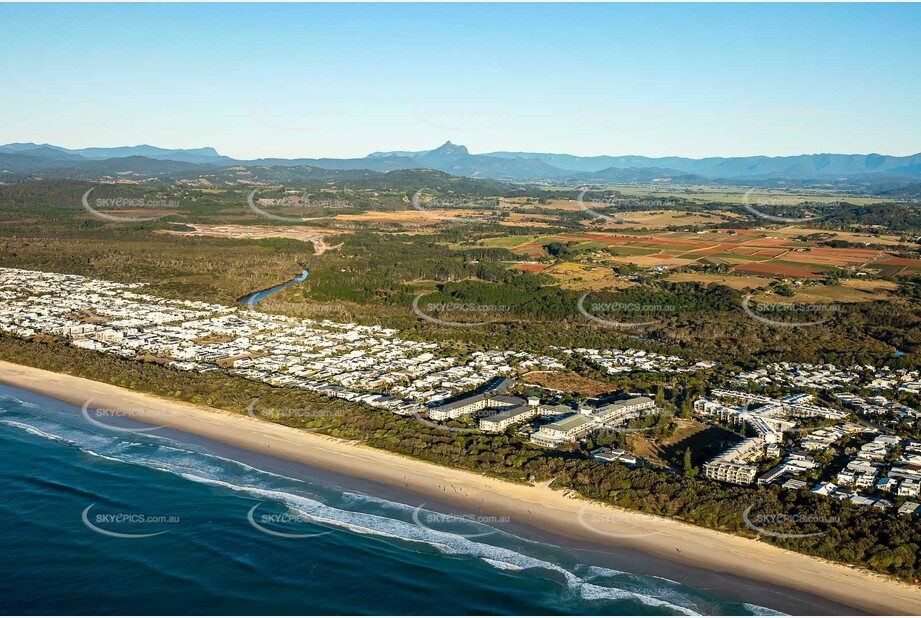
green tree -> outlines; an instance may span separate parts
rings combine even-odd
[[[692,477],[696,475],[696,470],[693,465],[691,450],[689,446],[684,452],[683,463],[684,472],[686,476]]]

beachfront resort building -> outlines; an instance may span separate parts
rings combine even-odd
[[[616,425],[641,416],[645,412],[653,410],[656,408],[655,402],[649,397],[642,396],[632,398],[627,400],[614,402],[603,406],[594,411],[595,418],[601,423]]]
[[[476,394],[429,409],[428,415],[431,420],[442,421],[459,418],[468,415],[472,416],[490,407],[490,400],[488,396],[484,394]]]
[[[528,404],[519,406],[510,410],[506,410],[494,415],[483,417],[479,420],[479,429],[485,432],[495,433],[499,433],[503,432],[511,426],[524,423],[540,415],[540,411],[537,405],[532,405]]]
[[[758,485],[767,485],[779,482],[794,476],[803,475],[818,467],[818,463],[811,457],[805,453],[790,453],[782,462],[757,479]],[[801,487],[805,486],[805,482],[799,481]]]
[[[486,389],[482,392],[471,394],[450,402],[431,407],[428,411],[429,419],[440,421],[455,419],[465,416],[478,416],[480,412],[488,410],[500,411],[508,411],[525,405],[526,401],[519,397],[507,395],[507,391],[515,384],[515,380],[508,378],[503,378],[487,385]]]
[[[591,416],[577,413],[570,416],[544,426],[530,437],[533,443],[543,447],[552,448],[568,442],[573,442],[586,436],[596,429],[596,423]]]
[[[693,408],[701,417],[715,419],[732,426],[746,428],[755,435],[727,449],[703,465],[703,472],[706,477],[723,482],[745,485],[754,484],[759,468],[751,463],[769,451],[774,455],[779,454],[779,445],[782,441],[783,433],[795,427],[796,423],[786,418],[790,411],[789,405],[802,405],[802,399],[777,400],[759,395],[750,395],[733,391],[714,390],[711,395],[746,401],[745,405],[738,407],[727,405],[713,398],[701,398],[694,402]],[[767,476],[769,482],[778,479],[798,465],[791,461],[789,466],[771,471]]]
[[[765,442],[761,437],[747,439],[723,452],[703,465],[703,471],[705,476],[714,480],[743,485],[748,485],[754,483],[758,471],[758,467],[747,462],[761,456],[764,451]]]
[[[641,396],[606,404],[596,409],[584,404],[580,407],[580,412],[568,415],[559,420],[543,426],[531,436],[531,441],[540,446],[552,448],[568,442],[580,440],[597,430],[623,424],[630,419],[658,413],[655,403],[650,397]],[[542,408],[542,413],[548,415],[559,414],[559,406],[551,408]]]

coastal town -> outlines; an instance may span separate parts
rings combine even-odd
[[[860,424],[849,420],[849,412],[812,404],[813,396],[802,393],[778,399],[734,390],[714,389],[710,397],[698,399],[694,405],[696,413],[717,423],[737,428],[744,427],[751,436],[727,449],[703,465],[704,475],[715,480],[742,485],[761,485],[782,484],[784,488],[796,490],[808,488],[814,493],[886,511],[894,510],[893,498],[904,499],[897,512],[904,514],[921,514],[921,505],[911,499],[918,499],[921,482],[921,441],[882,432],[869,424]],[[828,457],[840,449],[848,458],[847,463],[830,480],[820,481],[832,472]],[[809,431],[796,442],[784,436],[801,424],[831,421]],[[764,473],[758,463],[765,460],[778,462]],[[916,419],[918,413],[910,409]]]
[[[921,616],[921,79],[921,2],[828,2],[440,2],[48,2],[0,0],[4,120],[0,134],[0,506],[0,617],[538,617]]]
[[[0,268],[0,332],[26,339],[42,335],[59,337],[75,347],[130,359],[156,359],[184,372],[225,372],[281,388],[301,389],[410,416],[449,430],[497,433],[511,431],[541,448],[559,449],[605,432],[631,432],[633,421],[668,416],[651,394],[617,392],[582,400],[543,388],[541,397],[524,391],[522,377],[533,371],[560,371],[567,368],[566,358],[586,359],[611,375],[639,372],[681,373],[712,369],[717,364],[642,351],[549,347],[547,355],[513,350],[483,350],[464,357],[450,354],[438,344],[401,338],[396,330],[379,326],[295,318],[258,312],[250,307],[161,298],[145,293],[143,283],[123,284],[74,275]],[[865,366],[844,368],[780,363],[730,376],[731,388],[714,388],[693,403],[694,422],[723,429],[738,437],[700,467],[704,476],[723,483],[759,486],[778,484],[897,514],[921,515],[921,441],[887,430],[891,422],[919,424],[919,412],[892,399],[900,392],[918,393],[919,372]],[[589,454],[599,461],[645,466],[643,459],[626,450],[602,447]],[[780,396],[763,395],[765,385],[794,392]],[[869,388],[885,395],[861,396],[853,392]],[[828,395],[823,403],[806,391],[820,391]]]

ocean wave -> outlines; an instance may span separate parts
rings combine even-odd
[[[643,593],[679,606],[688,607],[695,605],[695,600],[687,595],[681,592],[679,582],[662,577],[632,573],[598,566],[589,566],[586,570],[585,579],[591,583],[597,579],[608,578],[616,580],[618,587],[640,587]]]
[[[27,423],[9,419],[0,419],[0,423],[20,429],[32,435],[46,439],[52,440],[64,444],[72,446],[77,445],[77,441],[43,430]]]
[[[517,565],[512,564],[487,558],[480,558],[485,562],[490,565],[498,569],[502,570],[515,571],[519,571],[524,570]]]
[[[2,423],[16,427],[38,436],[73,446],[92,456],[157,470],[179,476],[193,482],[218,486],[259,499],[283,504],[310,520],[326,527],[343,529],[356,534],[396,540],[406,543],[421,543],[443,554],[478,558],[495,569],[520,571],[529,570],[551,572],[561,576],[569,592],[589,601],[610,600],[635,602],[662,612],[687,615],[698,615],[695,600],[652,583],[652,578],[609,569],[576,565],[569,568],[499,545],[483,543],[457,534],[421,527],[408,520],[415,507],[353,492],[345,492],[338,497],[350,506],[358,503],[388,511],[388,515],[338,508],[287,489],[265,488],[266,484],[282,480],[309,487],[303,481],[265,471],[235,460],[173,444],[164,444],[165,438],[151,435],[150,442],[138,442],[138,436],[132,435],[130,440],[114,436],[103,436],[59,423],[55,431],[46,426],[54,423],[42,417],[41,427],[11,419],[0,419]],[[629,579],[613,585],[608,582],[594,582],[599,577]],[[497,530],[505,542],[519,538]],[[245,518],[241,513],[241,523],[245,526]]]
[[[208,459],[219,461],[226,464],[241,468],[243,470],[280,479],[302,484],[303,480],[259,468],[234,459],[182,446],[170,445],[158,442],[154,444],[160,449],[167,450],[204,457]],[[180,443],[173,440],[168,440],[171,442]],[[162,437],[161,440],[167,440]]]
[[[399,521],[373,514],[339,509],[307,497],[285,491],[236,484],[227,481],[183,473],[182,477],[194,482],[223,487],[232,491],[243,493],[255,497],[283,504],[305,518],[317,523],[332,527],[341,528],[358,534],[379,536],[407,542],[419,541],[419,539],[401,534],[394,528],[386,529],[391,525]],[[433,541],[429,543],[439,549],[449,549]],[[376,528],[371,524],[377,524]]]
[[[29,401],[23,400],[13,395],[6,393],[0,393],[0,405],[8,403],[12,403],[18,406],[33,409],[43,409],[43,406]]]
[[[423,543],[448,555],[463,555],[479,558],[494,567],[509,570],[544,569],[562,575],[568,587],[586,600],[628,600],[659,609],[667,609],[679,614],[698,615],[698,611],[644,593],[590,583],[564,567],[503,547],[481,543],[453,534],[420,527],[413,523],[369,513],[339,509],[309,498],[288,492],[234,484],[226,481],[191,475],[183,475],[189,480],[220,486],[252,496],[277,502],[285,505],[312,521],[362,534],[378,536],[409,542]]]
[[[748,603],[742,603],[742,607],[749,611],[754,615],[763,616],[787,616],[788,614],[772,609],[757,605]]]

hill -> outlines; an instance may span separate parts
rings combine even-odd
[[[19,180],[37,175],[48,177],[92,178],[96,175],[116,175],[133,179],[181,173],[206,177],[216,170],[228,170],[220,174],[245,179],[247,174],[235,168],[248,169],[251,176],[283,182],[285,178],[300,179],[316,177],[319,170],[386,173],[403,170],[424,169],[436,170],[457,176],[508,181],[548,181],[572,184],[581,182],[703,184],[712,182],[764,186],[823,184],[840,186],[866,184],[879,191],[897,190],[904,185],[921,181],[921,154],[901,157],[876,154],[824,154],[771,157],[766,156],[692,159],[683,157],[603,156],[582,157],[566,154],[507,152],[471,154],[466,147],[449,141],[432,150],[377,152],[361,158],[271,158],[237,160],[221,155],[213,148],[183,149],[165,149],[147,145],[71,150],[48,144],[19,143],[0,146],[0,172],[5,172],[7,180]],[[282,172],[283,167],[299,171]]]

